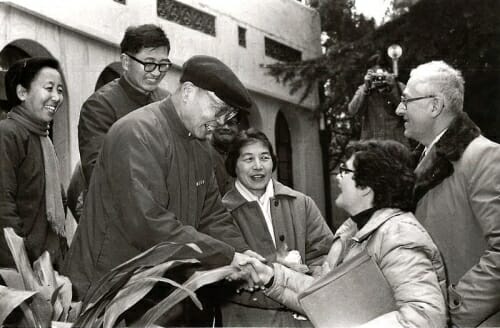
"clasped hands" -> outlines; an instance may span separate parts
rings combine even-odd
[[[238,280],[243,282],[240,288],[251,292],[265,288],[264,286],[269,283],[271,279],[274,275],[274,271],[273,267],[266,264],[266,259],[254,251],[248,250],[243,253],[236,252],[231,265],[234,267],[238,268],[238,271],[225,278],[229,281],[233,281]]]

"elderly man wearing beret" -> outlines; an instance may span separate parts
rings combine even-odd
[[[206,56],[194,56],[184,64],[179,87],[172,95],[162,101],[145,106],[127,115],[114,124],[109,131],[93,172],[81,220],[66,260],[65,271],[72,280],[78,299],[83,299],[88,291],[109,270],[160,242],[196,243],[203,249],[205,261],[203,267],[208,268],[237,263],[248,254],[257,257],[249,248],[229,213],[223,207],[215,179],[207,148],[203,141],[216,124],[221,124],[239,110],[252,106],[249,93],[232,71],[218,59]]]

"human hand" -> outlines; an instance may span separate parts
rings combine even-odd
[[[251,278],[255,286],[262,288],[269,283],[274,276],[274,268],[261,262],[254,258],[249,257],[239,263],[243,270],[248,270]]]
[[[372,84],[371,85],[372,79],[372,74],[375,73],[371,70],[368,70],[364,77],[364,81],[365,93],[369,92],[371,90]]]
[[[267,260],[262,256],[256,252],[255,252],[251,250],[248,250],[243,253],[243,254],[247,255],[251,257],[255,258],[260,261],[265,263]]]
[[[226,277],[226,280],[231,281],[243,281],[240,289],[244,289],[251,292],[255,289],[259,289],[262,287],[255,283],[256,278],[258,275],[255,271],[252,266],[246,265],[250,259],[260,262],[258,258],[262,258],[265,262],[265,259],[257,253],[250,250],[248,250],[242,253],[235,252],[231,265],[237,268],[239,270]],[[237,291],[239,292],[239,288]]]

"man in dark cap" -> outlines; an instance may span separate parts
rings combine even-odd
[[[84,298],[88,290],[109,270],[160,242],[196,243],[204,252],[204,268],[208,268],[237,263],[247,255],[258,256],[250,251],[232,217],[223,207],[214,176],[209,153],[203,141],[215,125],[224,123],[226,119],[234,115],[233,110],[251,107],[251,101],[247,90],[231,70],[216,58],[205,56],[194,56],[184,64],[179,87],[170,97],[136,110],[114,124],[105,139],[101,153],[94,169],[83,213],[66,261],[65,272],[71,278],[78,299]]]

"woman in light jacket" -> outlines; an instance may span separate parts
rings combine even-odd
[[[277,261],[308,274],[320,268],[332,244],[333,235],[313,200],[309,197],[282,184],[272,178],[272,172],[276,166],[276,158],[271,144],[265,134],[255,129],[250,129],[239,132],[228,154],[226,165],[228,173],[236,179],[232,189],[224,196],[223,203],[232,214],[250,248],[265,257],[270,263]],[[235,294],[234,289],[228,288],[221,307],[223,326],[299,327],[312,325],[303,317],[298,315],[281,304],[267,297],[261,292],[243,292]]]
[[[333,245],[322,268],[324,274],[361,252],[365,251],[373,258],[392,289],[396,305],[396,310],[382,315],[364,324],[363,327],[446,327],[445,284],[445,273],[439,251],[424,228],[420,225],[412,213],[412,191],[415,179],[412,169],[412,161],[410,153],[406,147],[395,141],[371,140],[352,144],[347,148],[348,159],[340,168],[337,179],[341,191],[335,203],[349,212],[351,216],[336,232]],[[314,278],[291,270],[279,264],[268,266],[256,261],[251,264],[259,274],[259,282],[268,286],[265,294],[296,311],[302,312],[297,296],[314,282]]]

